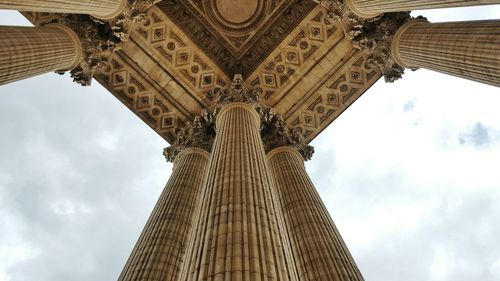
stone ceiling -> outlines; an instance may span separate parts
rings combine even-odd
[[[168,142],[174,142],[178,128],[215,102],[214,90],[228,86],[234,74],[242,73],[248,88],[260,90],[262,103],[274,107],[277,114],[283,114],[286,124],[300,128],[309,142],[325,128],[382,76],[380,69],[369,64],[366,54],[353,46],[352,42],[345,37],[343,23],[328,18],[326,9],[310,0],[285,1],[281,0],[179,0],[164,0],[148,9],[146,20],[135,24],[128,40],[122,44],[119,50],[106,58],[107,66],[97,70],[93,77]],[[24,14],[34,23],[40,22],[47,14]]]
[[[280,0],[210,0],[206,1],[190,0],[166,0],[158,3],[158,8],[180,27],[185,34],[201,49],[229,76],[239,72],[244,76],[249,75],[269,54],[303,19],[317,4],[309,0],[288,1]]]

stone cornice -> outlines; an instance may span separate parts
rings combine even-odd
[[[393,82],[401,78],[404,72],[404,68],[396,63],[391,54],[391,48],[392,40],[397,30],[403,25],[413,19],[410,15],[410,12],[386,13],[372,18],[364,18],[359,16],[351,10],[346,0],[313,0],[328,9],[330,17],[335,20],[339,20],[343,22],[346,37],[352,40],[355,47],[360,49],[368,55],[369,63],[380,67],[386,82]]]

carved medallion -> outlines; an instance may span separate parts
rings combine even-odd
[[[245,78],[258,66],[305,16],[317,5],[313,1],[307,0],[286,1],[282,0],[209,0],[205,1],[189,0],[165,0],[156,5],[187,34],[188,34],[195,43],[231,78],[235,73],[241,73]]]

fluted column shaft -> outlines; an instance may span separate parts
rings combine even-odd
[[[53,24],[42,27],[26,27],[0,26],[0,85],[37,75],[53,71],[65,70],[69,70],[77,66],[82,58],[82,45],[76,33],[66,26],[59,24]]]
[[[154,281],[179,281],[179,275],[192,226],[193,215],[199,207],[200,196],[207,171],[209,160],[209,155],[206,151],[195,148],[186,148],[175,158],[173,171],[170,178],[142,232],[119,278],[120,281],[142,280]]]
[[[500,20],[439,23],[430,23],[424,20],[413,20],[402,26],[396,33],[392,42],[392,54],[397,63],[406,68],[424,68],[500,87]]]
[[[500,0],[346,0],[347,3],[350,9],[360,17],[370,18],[386,12],[397,12],[417,10],[430,9],[473,6],[479,5],[500,4]]]
[[[207,182],[197,228],[189,254],[190,259],[180,280],[199,281],[209,280],[214,281],[222,281],[295,280],[295,272],[288,271],[285,259],[283,238],[280,237],[279,228],[282,224],[282,218],[273,203],[275,196],[260,134],[260,119],[253,106],[243,103],[232,103],[223,107],[216,120],[217,133],[214,144]]]
[[[0,0],[0,9],[8,9],[21,11],[36,12],[59,13],[84,14],[89,14],[104,19],[112,18],[118,15],[125,7],[127,3],[127,0]]]
[[[305,170],[302,156],[296,150],[289,147],[279,147],[267,154],[278,192],[279,199],[289,233],[293,253],[297,266],[300,281],[357,281],[364,280],[322,201]]]

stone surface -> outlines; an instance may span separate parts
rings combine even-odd
[[[282,115],[287,125],[300,128],[308,143],[381,77],[381,72],[378,67],[368,64],[367,55],[355,48],[350,39],[344,35],[343,24],[330,18],[326,9],[309,1],[288,2],[270,1],[276,12],[283,9],[267,27],[269,32],[259,35],[269,39],[253,39],[247,44],[264,44],[251,46],[250,50],[263,53],[263,57],[243,56],[256,65],[252,73],[236,72],[228,75],[209,51],[218,50],[216,44],[223,44],[224,39],[210,35],[202,40],[208,46],[201,46],[189,32],[192,30],[189,9],[182,8],[177,14],[185,17],[178,18],[170,15],[182,3],[163,1],[148,9],[144,16],[130,26],[130,37],[124,36],[126,28],[112,28],[111,23],[99,24],[99,35],[92,46],[107,46],[103,52],[89,52],[91,60],[73,71],[75,80],[83,84],[88,84],[92,76],[166,140],[172,144],[176,141],[177,132],[204,109],[215,104],[219,92],[228,86],[234,74],[241,73],[249,88],[260,93],[260,102],[275,109],[276,113]],[[25,13],[35,23],[50,22],[53,14]],[[220,58],[234,62],[234,57],[220,53]],[[195,6],[199,9],[208,9],[213,6]],[[199,34],[214,34],[214,30]],[[223,29],[211,26],[221,32]],[[204,24],[195,25],[207,28]]]
[[[191,0],[164,0],[157,5],[173,22],[180,27],[201,50],[210,57],[225,74],[230,77],[237,73],[241,73],[245,78],[252,72],[287,35],[316,5],[309,0],[295,0],[291,1],[277,0],[256,0],[252,1],[244,0],[209,0],[205,1]]]
[[[311,158],[314,149],[307,144],[333,121],[382,76],[391,83],[402,76],[404,67],[414,69],[423,67],[499,86],[500,80],[499,21],[430,24],[422,19],[413,19],[408,12],[377,14],[406,1],[318,0],[320,6],[309,0],[209,0],[205,1],[185,0],[130,0],[120,12],[106,19],[78,14],[23,13],[35,24],[43,27],[7,30],[0,38],[0,60],[5,79],[17,79],[36,74],[32,67],[44,70],[70,70],[76,81],[85,86],[94,78],[173,146],[163,150],[167,160],[174,162],[174,171],[122,273],[119,280],[308,280],[359,281],[363,279],[347,248],[304,169],[303,161]],[[410,3],[416,5],[438,3],[432,0],[415,0]],[[438,1],[443,5],[455,5],[459,1]],[[48,42],[39,35],[44,34],[54,42]],[[55,55],[50,50],[57,50],[63,56]],[[483,5],[487,1],[468,1]]]
[[[254,16],[258,6],[262,5],[262,1],[246,0],[216,0],[215,11],[217,13],[225,20],[231,23],[236,24],[242,24],[250,20]]]
[[[476,81],[500,87],[500,20],[440,23],[429,23],[424,20],[415,20],[403,26],[394,37],[392,48],[393,56],[400,65],[407,68],[424,68]]]
[[[364,280],[340,234],[306,172],[304,167],[302,155],[293,148],[287,147],[279,147],[269,153],[268,158],[276,186],[279,202],[283,211],[293,254],[298,271],[299,280],[304,281],[360,281]]]
[[[355,12],[358,16],[365,17],[374,17],[380,14],[390,12],[399,12],[416,10],[431,9],[469,6],[482,5],[500,4],[500,0],[401,0],[397,1],[377,0],[346,0],[351,10]]]
[[[82,45],[76,33],[64,25],[55,24],[42,27],[24,27],[0,26],[0,85],[52,71],[59,71],[72,69],[78,65],[82,59]]]
[[[202,199],[201,211],[197,215],[196,230],[187,253],[188,257],[183,270],[180,280],[194,280],[198,281],[209,280],[297,280],[293,263],[290,259],[288,244],[281,211],[275,204],[276,194],[260,136],[260,118],[253,105],[245,103],[234,103],[224,105],[218,114],[216,122],[217,132],[212,154],[207,180]]]
[[[209,152],[196,148],[186,148],[175,158],[172,174],[149,218],[118,280],[123,281],[144,281],[148,280],[175,281],[179,280],[180,269],[185,258],[185,253],[192,228],[193,216],[199,211],[201,195],[209,161]]]
[[[34,12],[57,13],[87,14],[102,18],[111,18],[119,14],[125,7],[128,1],[129,0],[81,0],[77,1],[71,0],[0,0],[0,9],[9,9],[21,11]]]

